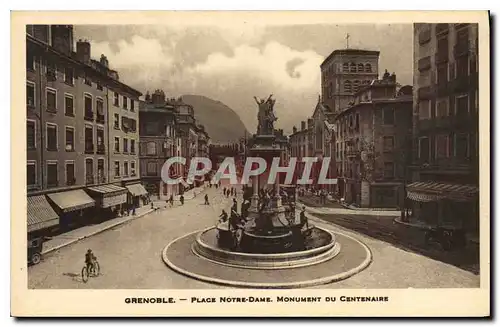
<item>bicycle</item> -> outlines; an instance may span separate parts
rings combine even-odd
[[[89,277],[95,277],[99,276],[100,272],[100,266],[96,258],[94,260],[91,266],[89,268],[86,264],[82,269],[81,274],[83,282],[85,283],[88,281]]]

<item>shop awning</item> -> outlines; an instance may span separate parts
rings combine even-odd
[[[89,187],[88,190],[90,193],[98,194],[97,202],[100,207],[106,208],[125,203],[127,200],[127,189],[119,186],[109,184],[111,185],[102,185],[93,187]]]
[[[40,195],[36,196],[32,196],[27,198],[27,222],[28,232],[30,232],[47,228],[58,225],[59,223],[59,217],[48,202],[45,195]]]
[[[95,206],[95,202],[85,191],[81,190],[74,190],[70,191],[48,194],[48,197],[64,212],[69,212],[83,209]]]
[[[126,187],[130,193],[134,196],[139,196],[148,194],[148,192],[146,190],[143,186],[144,185],[137,183],[139,184],[135,184],[127,185]]]
[[[108,185],[102,185],[93,187],[89,187],[88,190],[94,192],[109,196],[118,194],[122,194],[127,193],[127,189],[116,185],[110,185],[112,184]]]
[[[479,188],[474,185],[458,184],[427,182],[415,182],[407,186],[407,197],[415,201],[422,202],[427,202],[438,201],[444,199],[455,201],[469,201],[475,198],[479,192]]]

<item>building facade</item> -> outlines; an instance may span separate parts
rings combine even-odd
[[[321,96],[323,104],[333,112],[338,112],[347,107],[352,100],[354,94],[364,85],[370,83],[370,81],[378,78],[378,67],[379,51],[352,49],[343,49],[333,51],[323,62],[320,67],[321,69]]]
[[[143,103],[141,102],[139,111],[140,131],[140,175],[149,193],[154,195],[161,199],[168,199],[171,195],[174,196],[180,193],[180,186],[164,183],[161,176],[163,166],[166,160],[174,156],[180,156],[178,146],[178,134],[176,130],[176,110],[174,106],[168,103],[165,94],[162,90],[155,90],[150,96],[148,92]],[[169,175],[172,179],[181,176],[181,168],[179,164],[175,164],[170,167]]]
[[[339,196],[349,203],[356,203],[359,207],[402,208],[404,203],[404,186],[408,178],[409,173],[406,168],[409,163],[411,151],[412,105],[412,88],[408,86],[396,91],[396,75],[390,75],[386,72],[381,80],[375,80],[357,92],[352,103],[335,118],[336,131],[335,146],[335,158],[337,162],[339,180],[338,187]]]
[[[414,82],[415,86],[414,99],[413,133],[414,141],[413,183],[407,187],[413,213],[410,218],[431,225],[450,225],[464,228],[467,232],[477,237],[479,228],[478,191],[479,153],[478,121],[479,115],[478,88],[478,24],[414,24]]]
[[[126,88],[139,95],[141,93],[118,81],[117,73],[107,68],[100,67],[100,63],[90,58],[90,46],[85,41],[78,41],[75,53],[73,45],[73,25],[27,25],[26,30],[27,51],[26,56],[27,148],[28,222],[28,231],[37,231],[49,228],[63,230],[88,223],[92,217],[102,217],[117,211],[126,203],[128,190],[120,185],[114,184],[109,175],[109,131],[107,123],[109,119],[108,104],[108,93],[110,88]],[[55,212],[55,215],[46,216],[46,212]]]

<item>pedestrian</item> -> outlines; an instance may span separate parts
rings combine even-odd
[[[182,194],[180,197],[180,201],[181,205],[184,205],[184,197]]]
[[[223,191],[223,195],[226,196],[226,189],[224,186]]]
[[[205,198],[204,196],[205,200],[205,204],[204,202],[205,205],[209,205],[209,201],[208,194],[205,194]]]
[[[173,194],[171,194],[169,200],[171,208],[172,206],[173,208],[174,199],[173,198]]]

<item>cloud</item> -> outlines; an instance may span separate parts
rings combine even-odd
[[[108,57],[111,67],[117,70],[122,81],[143,92],[159,88],[163,89],[170,97],[185,94],[198,94],[223,102],[238,113],[250,131],[255,131],[257,110],[253,96],[266,97],[272,93],[277,100],[275,108],[279,119],[277,126],[288,131],[312,114],[320,92],[320,63],[335,49],[345,47],[345,32],[351,33],[350,46],[381,50],[380,65],[382,72],[384,68],[395,71],[401,83],[412,83],[412,25],[389,25],[381,24],[344,26],[322,25],[257,26],[241,23],[227,27],[214,25],[208,26],[156,26],[152,25],[94,26],[79,26],[75,29],[78,37],[91,39],[93,56],[98,58],[102,52]]]

